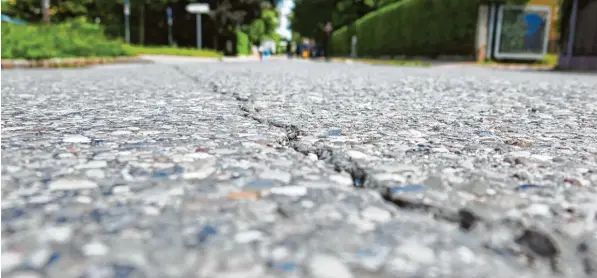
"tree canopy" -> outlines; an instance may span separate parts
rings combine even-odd
[[[274,36],[275,30],[278,25],[278,13],[275,7],[278,1],[274,0],[130,0],[131,20],[131,37],[135,43],[142,43],[163,44],[167,43],[167,23],[165,9],[169,7],[173,8],[175,40],[182,40],[187,45],[195,45],[189,40],[194,40],[195,17],[189,14],[184,8],[187,4],[195,2],[207,3],[210,7],[210,11],[203,21],[204,35],[206,43],[213,48],[220,49],[220,41],[235,35],[234,30],[239,26],[253,26],[255,40]],[[124,0],[51,0],[49,9],[51,22],[60,22],[67,19],[78,17],[84,17],[93,22],[98,22],[103,25],[109,35],[122,37],[124,33],[124,17],[123,10]],[[33,23],[42,21],[41,0],[9,0],[3,2],[2,9],[4,14]],[[209,40],[210,35],[214,40]]]
[[[389,4],[401,1],[399,0],[295,0],[295,6],[291,18],[291,26],[293,31],[298,33],[303,36],[308,37],[317,37],[322,35],[327,22],[331,22],[334,29],[337,29],[354,21],[368,13]]]

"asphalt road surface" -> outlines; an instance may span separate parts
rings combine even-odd
[[[596,277],[597,269],[597,77],[593,75],[509,71],[460,66],[418,68],[272,60],[261,63],[172,63],[97,67],[89,69],[18,70],[2,71],[2,275],[6,277],[168,277],[243,278],[313,277],[321,278],[414,277]]]

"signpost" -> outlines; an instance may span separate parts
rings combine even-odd
[[[124,0],[124,6],[125,24],[125,41],[128,43],[130,43],[130,26],[129,22],[130,10],[130,1],[128,0]]]
[[[331,22],[327,22],[327,23],[325,27],[325,32],[329,34],[333,29],[332,23]]]
[[[172,10],[169,6],[166,11],[167,13],[168,31],[168,40],[170,45],[172,46],[173,44],[172,28],[173,22]]]
[[[331,38],[331,32],[333,31],[333,27],[331,22],[327,22],[324,29],[326,34],[325,39],[324,47],[324,51],[323,55],[324,57],[328,57],[329,48],[330,48],[329,46]]]
[[[186,8],[187,12],[191,13],[196,14],[197,38],[197,48],[200,49],[202,48],[202,35],[201,18],[201,14],[207,13],[210,11],[209,6],[208,4],[202,3],[192,3],[186,6]]]
[[[357,36],[355,35],[353,35],[351,39],[351,57],[357,57]]]

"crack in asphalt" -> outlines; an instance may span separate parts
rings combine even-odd
[[[335,150],[328,146],[315,146],[301,142],[300,137],[307,134],[295,125],[271,120],[259,115],[260,109],[254,109],[251,98],[241,96],[237,93],[232,93],[232,97],[239,102],[239,109],[245,117],[260,123],[285,130],[285,137],[280,139],[279,143],[305,155],[316,154],[318,159],[333,167],[336,172],[347,172],[351,176],[353,183],[353,187],[360,189],[373,189],[387,202],[402,210],[416,211],[429,214],[438,220],[442,220],[458,225],[463,232],[470,232],[481,224],[490,227],[494,225],[505,225],[522,232],[513,239],[513,243],[525,250],[517,250],[507,247],[496,248],[487,244],[483,246],[486,250],[501,253],[506,252],[515,257],[527,257],[528,265],[532,266],[537,258],[546,259],[554,273],[559,273],[558,261],[560,252],[554,239],[548,235],[522,223],[505,218],[491,221],[484,219],[469,209],[465,208],[453,210],[394,196],[391,188],[385,187],[373,178],[371,174],[345,153]],[[597,272],[597,263],[585,255],[587,247],[583,242],[578,247],[581,257],[580,261],[587,275]],[[209,87],[214,93],[229,94],[214,82],[210,82]],[[195,77],[188,74],[178,66],[174,66],[175,70],[199,84],[202,83]],[[287,216],[284,212],[280,211],[283,216]]]

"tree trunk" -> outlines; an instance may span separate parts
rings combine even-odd
[[[50,0],[43,0],[41,1],[42,7],[42,14],[43,18],[42,19],[44,23],[50,23],[50,10],[49,12],[50,4]]]
[[[139,23],[140,24],[139,29],[139,44],[142,45],[144,44],[145,36],[145,5],[147,4],[143,0],[140,6]]]

